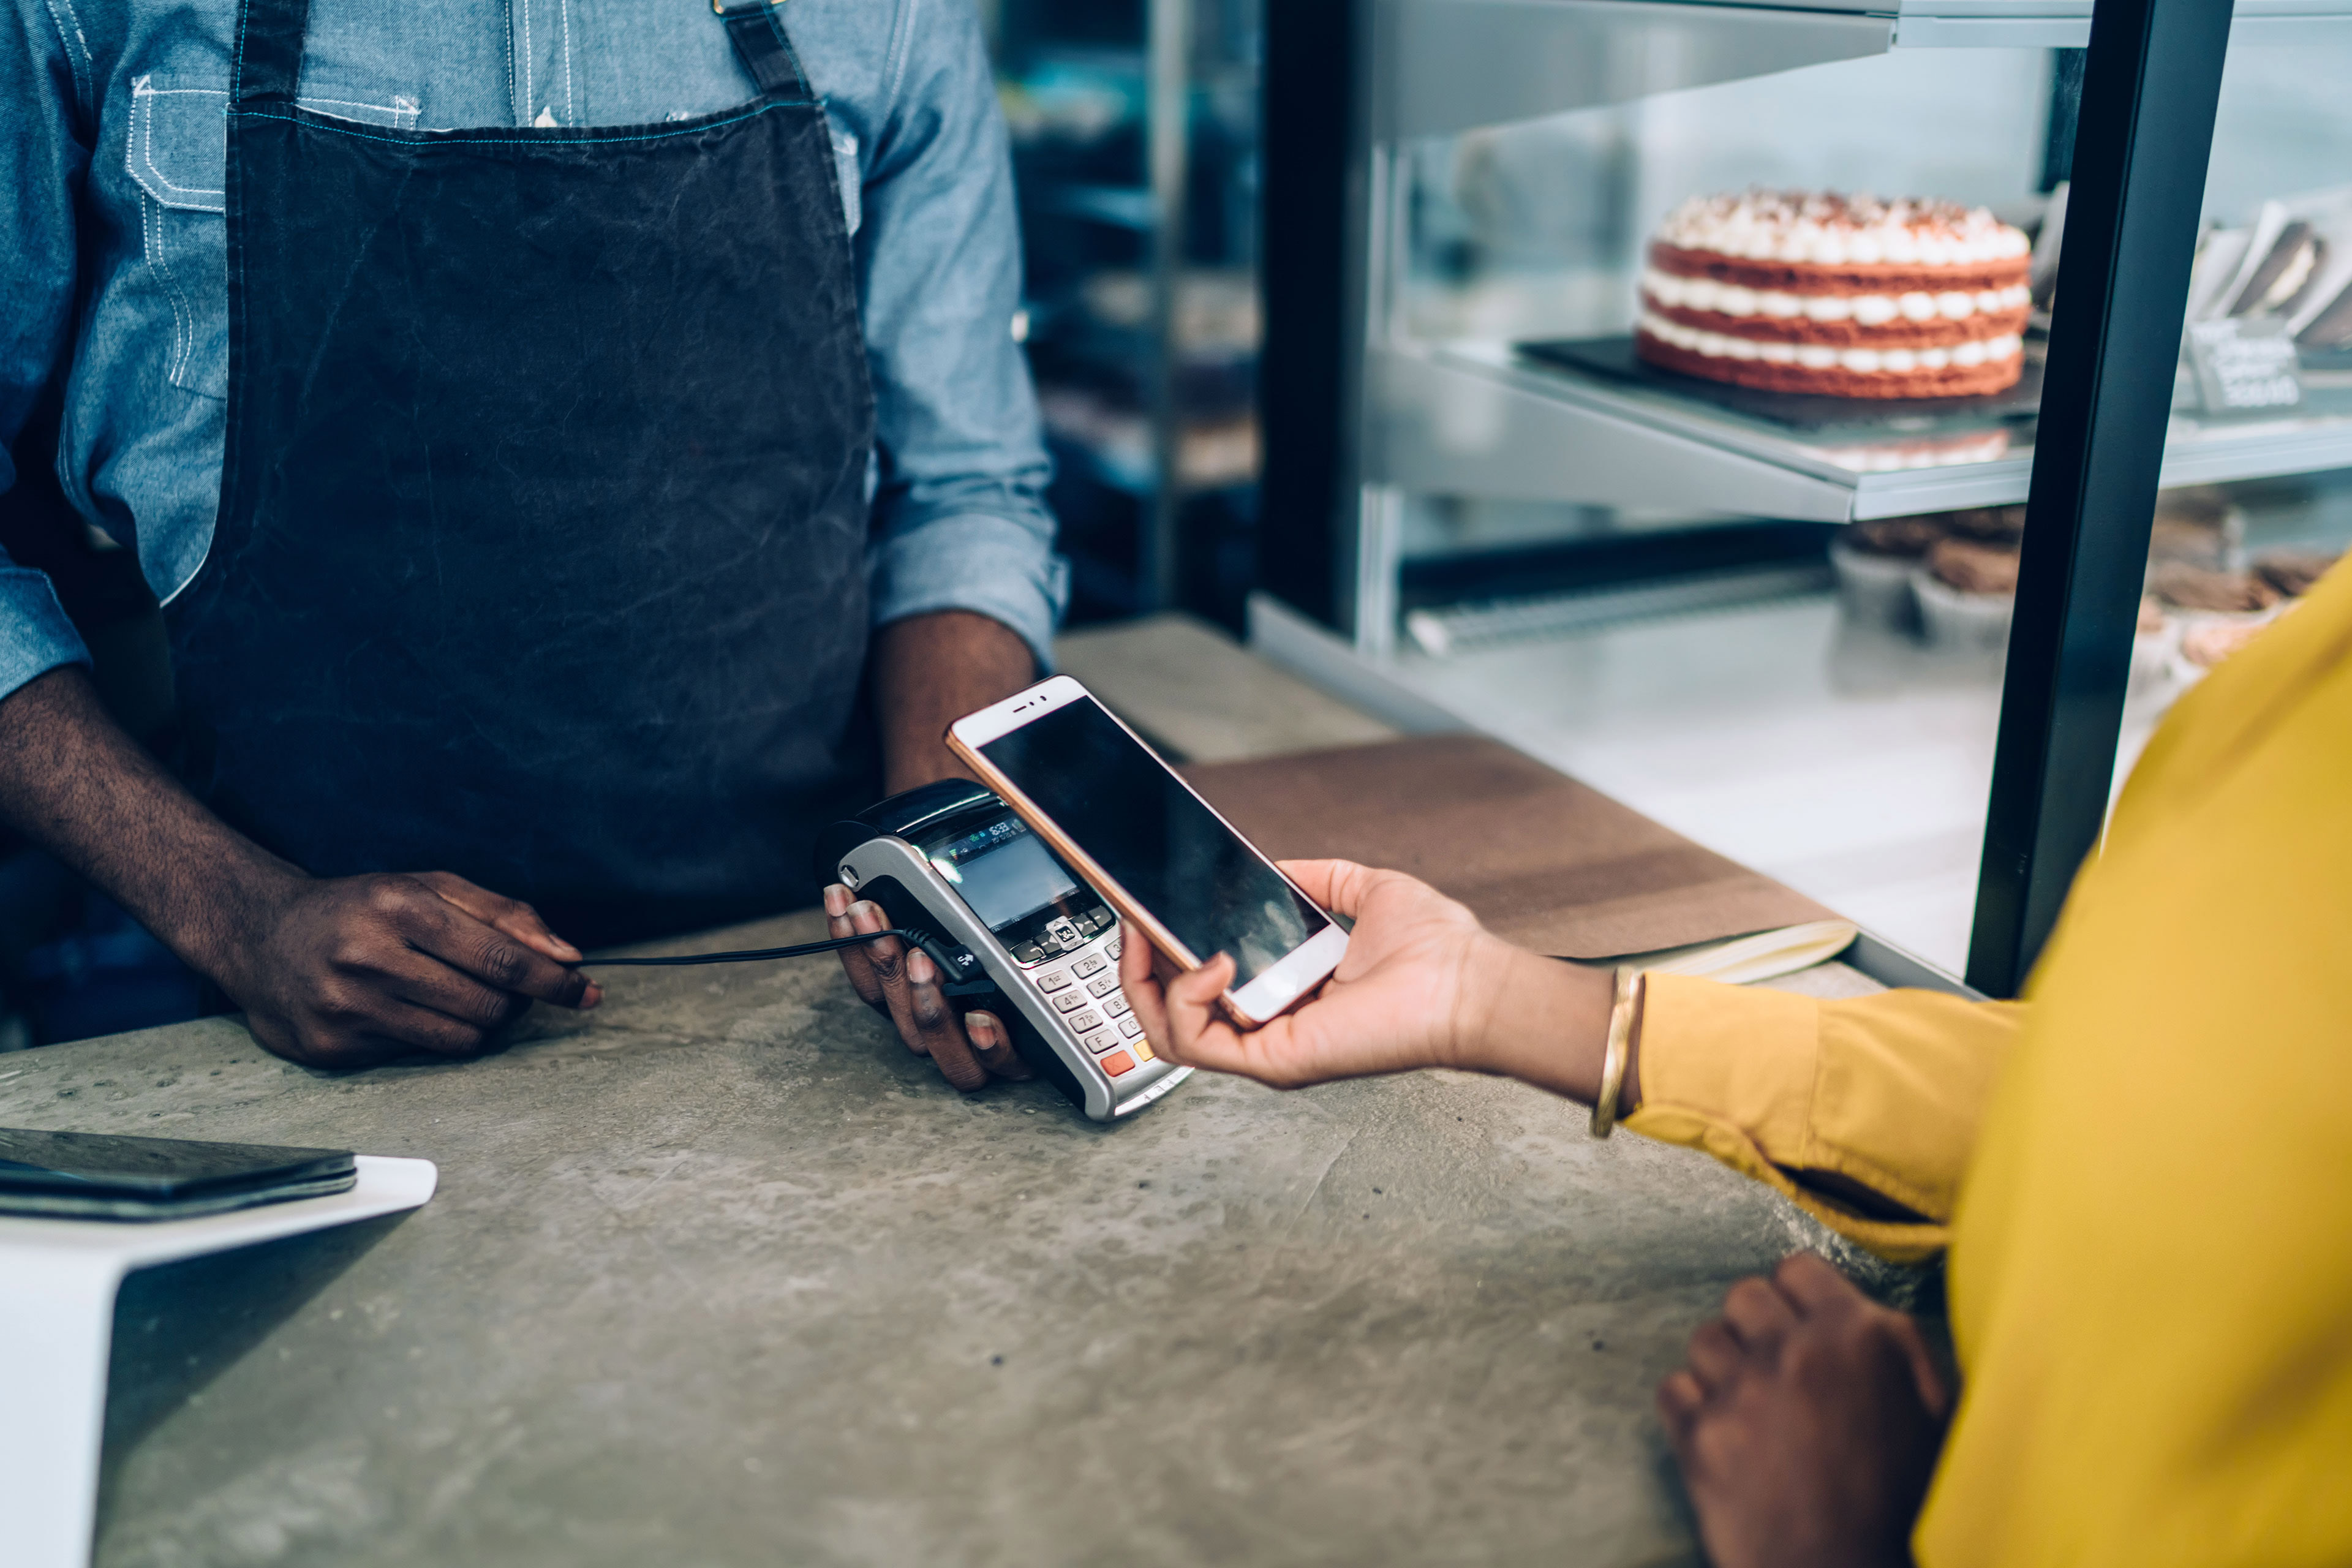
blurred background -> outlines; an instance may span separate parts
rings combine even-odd
[[[1530,366],[1518,344],[1611,340],[1629,331],[1643,243],[1664,214],[1689,195],[1759,186],[1934,196],[1985,205],[2039,237],[2059,224],[2083,64],[2075,47],[1906,48],[1357,148],[1329,296],[1360,310],[1344,345],[1468,376],[1420,404],[1320,364],[1283,384],[1328,388],[1363,490],[1328,517],[1262,510],[1263,259],[1297,224],[1265,208],[1266,108],[1323,113],[1312,86],[1266,80],[1268,0],[980,0],[1013,148],[1028,275],[1020,321],[1057,472],[1051,496],[1074,573],[1074,628],[1177,611],[1215,626],[1401,722],[1433,711],[1495,732],[1954,968],[1964,959],[1999,707],[2002,637],[1939,630],[1907,588],[1873,601],[1837,564],[1895,538],[1853,523],[1936,510],[1872,489],[1898,469],[1982,468],[1974,520],[1930,524],[2014,542],[2032,424],[1895,421],[1824,432],[1769,428],[1661,393]],[[2173,451],[2203,455],[2166,500],[2118,775],[2165,707],[2203,670],[2181,647],[2203,617],[2275,613],[2201,603],[2230,587],[2164,574],[2169,563],[2249,584],[2281,552],[2326,554],[2352,540],[2352,349],[2306,348],[2302,407],[2268,424],[2201,411],[2184,372]],[[2231,47],[2205,190],[2208,290],[2295,222],[2352,258],[2352,27]],[[198,981],[122,913],[24,845],[0,837],[0,1051],[187,1017],[205,1003]],[[1482,396],[1502,385],[1569,409],[1615,406],[1685,442],[1689,459],[1612,476],[1563,462],[1527,483],[1524,454],[1462,479],[1398,457],[1410,421],[1481,429]],[[32,539],[25,495],[0,499],[9,548],[54,567],[78,618],[119,668],[151,668],[161,648],[136,572],[101,538]],[[1361,41],[1334,35],[1325,77],[1378,99],[1419,67]],[[1766,504],[1754,477],[1769,470],[1829,476],[1849,500],[1834,517]]]

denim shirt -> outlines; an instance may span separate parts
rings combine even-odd
[[[66,377],[58,467],[65,492],[87,519],[137,552],[146,580],[166,603],[204,567],[217,508],[226,381],[225,140],[236,0],[0,0],[0,197],[11,209],[0,234],[0,491],[17,479],[8,453],[45,384]],[[948,608],[985,614],[1022,635],[1043,660],[1067,585],[1042,497],[1048,475],[1026,363],[1012,332],[1021,279],[1008,148],[976,17],[967,0],[792,0],[785,21],[811,87],[824,100],[852,243],[877,415],[870,560],[873,624]],[[359,121],[409,129],[530,124],[638,124],[708,113],[757,95],[707,0],[313,0],[299,91],[304,107]],[[49,668],[87,658],[44,574],[0,558],[0,697]]]

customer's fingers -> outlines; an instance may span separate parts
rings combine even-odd
[[[1318,904],[1352,920],[1359,915],[1370,885],[1378,873],[1356,862],[1343,859],[1277,861],[1277,867]]]
[[[1798,1322],[1795,1306],[1778,1288],[1765,1279],[1750,1277],[1736,1283],[1727,1295],[1723,1317],[1743,1346],[1755,1352],[1773,1352]]]
[[[1889,1330],[1906,1356],[1920,1400],[1933,1418],[1939,1422],[1947,1418],[1951,1407],[1951,1394],[1916,1320],[1907,1314],[1888,1310]]]
[[[1120,984],[1135,1014],[1156,1046],[1167,1038],[1163,989],[1155,970],[1153,954],[1149,945],[1131,926],[1121,925],[1121,950],[1117,968]]]
[[[1129,923],[1122,921],[1119,928],[1120,948],[1117,969],[1123,989],[1148,984],[1155,985],[1153,951],[1149,942]]]
[[[1686,1349],[1687,1367],[1706,1391],[1711,1393],[1731,1379],[1739,1371],[1743,1358],[1742,1349],[1727,1326],[1720,1320],[1710,1320],[1693,1333]]]
[[[1213,1037],[1217,1035],[1232,1036],[1232,1029],[1217,1017],[1215,1008],[1234,971],[1232,958],[1220,952],[1199,968],[1175,977],[1162,988],[1163,1030],[1154,1034],[1150,1017],[1144,1018],[1147,1034],[1152,1037],[1155,1049],[1161,1047],[1162,1036],[1179,1061],[1229,1071],[1237,1070],[1237,1066],[1221,1059],[1226,1053],[1217,1048],[1225,1042]]]
[[[1656,1401],[1672,1443],[1680,1458],[1691,1429],[1706,1402],[1706,1393],[1697,1381],[1687,1370],[1680,1370],[1664,1378],[1656,1390]]]
[[[1333,873],[1343,862],[1334,859],[1286,859],[1276,861],[1277,868],[1313,900],[1327,908],[1331,907]]]
[[[1008,1028],[993,1015],[983,1010],[967,1013],[962,1019],[966,1037],[982,1064],[994,1076],[1014,1081],[1030,1079],[1034,1074],[1015,1050]]]
[[[1809,1251],[1794,1254],[1784,1259],[1774,1270],[1773,1282],[1793,1302],[1800,1315],[1808,1317],[1866,1301],[1861,1291],[1822,1256]]]

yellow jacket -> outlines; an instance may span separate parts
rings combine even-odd
[[[2295,1565],[2352,1564],[2352,566],[2346,567],[2179,702],[2127,783],[2101,853],[2082,872],[2021,1004],[1980,1004],[1911,991],[1836,1002],[1654,977],[1640,1048],[1643,1100],[1629,1128],[1699,1148],[1788,1194],[1842,1233],[1892,1258],[1922,1257],[1948,1243],[1948,1292],[1963,1395],[1913,1545],[1924,1568],[1982,1564]]]

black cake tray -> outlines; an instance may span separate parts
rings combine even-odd
[[[1513,347],[1530,360],[1717,406],[1727,412],[1806,432],[1906,433],[2032,420],[2037,415],[2042,369],[2036,345],[2029,345],[2021,382],[2000,393],[1979,396],[1920,399],[1857,399],[1751,389],[1680,374],[1638,359],[1631,335],[1601,338],[1522,342]]]

